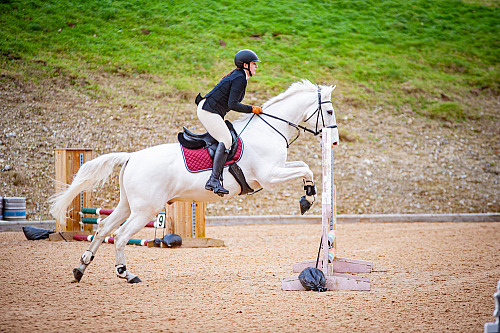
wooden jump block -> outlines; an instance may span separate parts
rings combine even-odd
[[[55,193],[59,193],[65,190],[66,188],[65,184],[71,184],[75,175],[84,163],[93,159],[93,150],[85,148],[59,148],[54,150],[55,156]],[[80,221],[81,223],[81,217],[79,213],[81,208],[90,206],[92,199],[92,191],[85,191],[76,196],[67,208],[66,217],[63,221],[56,220],[56,231],[81,231]],[[92,231],[92,225],[85,225],[83,229],[87,231]]]
[[[224,241],[222,240],[211,238],[204,238],[186,238],[182,240],[182,248],[197,248],[220,247],[224,247]],[[54,241],[74,241],[73,236],[77,234],[82,235],[90,235],[94,233],[87,231],[66,231],[62,232],[54,233],[49,235],[49,240]],[[163,242],[156,246],[155,247],[154,242],[152,239],[148,240],[147,247],[154,247],[168,248]]]
[[[371,273],[373,268],[373,263],[369,261],[358,260],[354,259],[336,257],[332,263],[328,265],[328,271],[334,273]],[[305,268],[312,267],[316,266],[316,259],[311,259],[293,264],[293,272],[298,273],[302,272]],[[321,270],[324,263],[320,260],[317,268]]]
[[[49,235],[49,240],[52,241],[74,241],[73,236],[77,234],[84,235],[88,235],[93,234],[93,233],[87,230],[83,230],[85,231],[63,231],[54,233]]]
[[[370,282],[369,278],[361,277],[353,275],[334,273],[331,275],[326,276],[326,283],[325,287],[330,291],[336,290],[338,291],[342,290],[357,291],[370,291]],[[282,280],[282,290],[289,291],[305,291],[305,289],[300,282],[297,276],[292,277],[287,277]]]
[[[197,248],[216,247],[223,247],[224,245],[224,241],[222,240],[211,238],[202,237],[200,238],[187,238],[183,239],[181,248],[182,247],[191,248]]]
[[[182,239],[182,243],[181,248],[198,248],[219,247],[224,247],[224,241],[222,240],[210,238],[202,237],[197,238],[186,238]],[[153,241],[149,241],[147,247],[151,247],[170,248],[161,241],[160,245],[155,245]]]

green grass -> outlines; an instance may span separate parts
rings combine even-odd
[[[0,55],[3,67],[9,66],[9,61],[42,61],[53,67],[58,67],[75,77],[98,71],[132,76],[146,74],[157,77],[173,90],[183,92],[208,91],[232,66],[232,59],[236,51],[242,48],[250,48],[257,52],[263,63],[249,88],[271,94],[282,91],[292,82],[304,77],[319,83],[340,83],[351,88],[346,93],[357,105],[366,106],[383,102],[397,110],[405,106],[432,118],[460,121],[475,113],[469,106],[457,107],[455,102],[439,101],[442,92],[451,97],[469,94],[471,90],[499,92],[500,11],[496,2],[489,1],[425,0],[361,1],[357,0],[317,1],[186,1],[88,0],[26,1],[0,0]]]

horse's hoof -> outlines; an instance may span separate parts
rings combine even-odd
[[[83,277],[84,273],[79,267],[75,267],[73,270],[73,274],[76,282],[80,282],[81,278]]]
[[[301,214],[302,215],[309,210],[312,205],[305,197],[306,196],[302,196],[300,200],[300,204]]]
[[[143,281],[137,276],[135,276],[135,277],[127,281],[129,283],[139,283]]]

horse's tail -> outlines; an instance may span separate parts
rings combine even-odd
[[[131,153],[120,152],[122,153],[114,153],[106,154],[87,162],[82,165],[72,181],[71,185],[64,184],[63,186],[67,187],[65,190],[56,194],[50,198],[51,205],[50,212],[58,221],[65,221],[66,211],[72,201],[80,192],[89,190],[98,186],[99,185],[104,184],[113,171],[114,166],[118,164],[123,164],[129,160]]]

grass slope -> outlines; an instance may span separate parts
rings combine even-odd
[[[0,0],[0,56],[2,67],[8,68],[14,60],[22,60],[36,66],[48,65],[49,75],[59,75],[62,71],[76,78],[98,71],[130,76],[146,74],[156,77],[162,82],[162,88],[190,96],[196,91],[207,91],[226,72],[231,69],[231,60],[235,52],[242,48],[251,48],[258,53],[263,62],[250,88],[272,94],[283,91],[291,82],[304,77],[322,84],[342,82],[348,89],[344,92],[354,106],[381,104],[393,107],[396,112],[402,108],[410,108],[421,115],[455,122],[477,115],[475,106],[464,101],[456,102],[462,96],[499,90],[498,61],[499,57],[500,11],[495,1],[461,1],[453,0],[433,1],[417,0],[357,1],[349,0],[327,1],[225,1],[143,1],[133,0],[113,1],[105,0],[80,2],[68,0],[48,1],[35,0],[31,1]],[[87,88],[100,89],[87,82]]]

